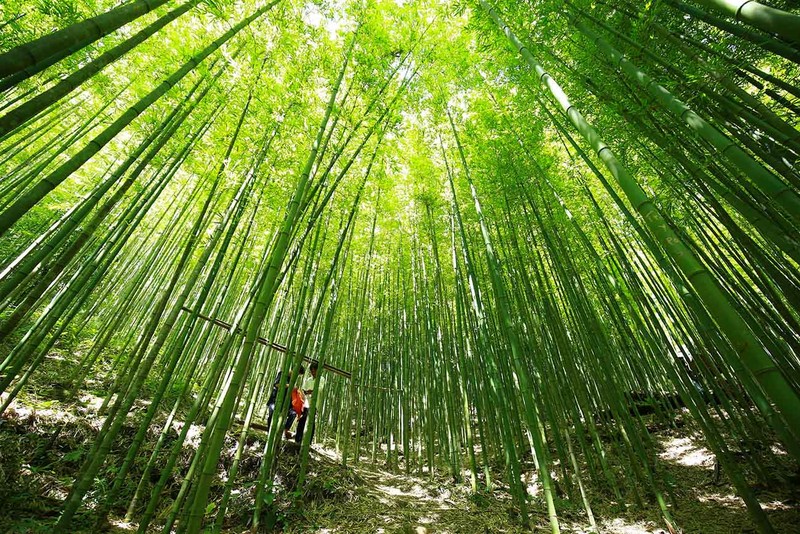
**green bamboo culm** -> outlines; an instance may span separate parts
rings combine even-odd
[[[98,57],[74,72],[43,92],[25,102],[11,111],[0,117],[0,139],[6,136],[22,124],[31,119],[68,94],[107,66],[120,58],[186,12],[193,8],[201,0],[189,0],[161,17],[120,44],[105,52]]]
[[[46,35],[36,40],[18,46],[0,55],[0,78],[5,78],[67,50],[73,52],[79,49],[76,45],[82,48],[166,3],[169,0],[137,0],[122,5],[107,12],[74,24],[63,29]]]
[[[800,52],[797,48],[771,36],[717,17],[689,4],[676,0],[665,0],[667,4],[678,10],[748,41],[763,49],[785,58],[800,65]]]
[[[604,39],[593,32],[584,24],[573,19],[573,24],[594,43],[612,65],[622,71],[629,79],[642,87],[656,101],[707,141],[723,156],[727,158],[757,185],[768,197],[781,206],[796,224],[800,225],[800,197],[792,188],[766,169],[729,138],[679,100],[666,89],[653,80]]]
[[[711,9],[716,10],[731,16],[736,20],[746,23],[762,30],[776,35],[790,42],[800,45],[800,15],[794,14],[762,4],[753,0],[698,0],[699,3]]]
[[[518,336],[514,330],[512,318],[508,315],[508,293],[501,278],[499,265],[477,193],[476,189],[471,179],[465,155],[451,113],[447,110],[448,119],[450,123],[457,148],[478,217],[486,253],[492,287],[501,319],[501,329],[507,337],[511,350],[513,367],[519,384],[519,394],[523,401],[525,416],[533,437],[534,448],[540,461],[539,468],[546,499],[551,530],[552,534],[558,534],[560,530],[556,512],[549,463],[542,439],[544,428],[535,401],[539,396],[533,389],[527,366],[524,361],[524,356]]]
[[[603,143],[599,135],[574,106],[554,79],[547,73],[486,0],[481,0],[480,4],[513,46],[534,71],[539,81],[559,105],[574,127],[589,144],[617,181],[631,204],[641,215],[649,229],[692,286],[711,314],[723,334],[729,339],[746,371],[752,376],[776,406],[782,417],[782,421],[771,420],[774,425],[782,425],[775,430],[786,437],[788,429],[791,438],[797,440],[795,433],[800,427],[800,397],[784,377],[746,323],[737,313],[710,274],[697,260],[692,252],[675,233],[656,207],[607,145]],[[737,362],[732,362],[733,367],[738,367]]]
[[[259,289],[246,330],[245,341],[240,353],[233,376],[210,438],[209,448],[210,452],[203,463],[203,468],[185,528],[186,532],[193,534],[200,531],[205,512],[210,484],[215,471],[225,434],[232,418],[236,393],[244,377],[248,362],[252,355],[260,326],[277,290],[276,283],[290,244],[290,237],[296,223],[301,199],[305,196],[309,177],[330,118],[333,113],[334,104],[348,65],[356,39],[354,34],[341,69],[332,87],[330,99],[307,161],[300,174],[268,261],[264,278]]]
[[[274,0],[258,9],[235,25],[198,53],[154,89],[127,110],[101,133],[89,142],[84,148],[37,183],[11,205],[0,213],[0,237],[4,234],[18,219],[100,150],[144,111],[169,91],[206,58],[282,0]]]
[[[799,94],[790,2],[782,14],[756,2],[727,4],[710,0],[525,2],[486,0],[451,5],[439,2],[286,2],[173,0],[139,15],[96,40],[86,32],[0,80],[0,411],[7,420],[46,401],[51,409],[78,407],[87,439],[62,462],[39,464],[62,453],[70,422],[47,438],[49,447],[20,452],[33,471],[71,477],[59,512],[37,519],[46,530],[101,531],[122,518],[141,534],[336,529],[352,506],[327,514],[329,495],[372,499],[378,475],[470,500],[468,530],[596,531],[631,512],[660,522],[665,531],[696,530],[709,506],[685,508],[687,489],[715,458],[721,490],[735,492],[748,526],[763,534],[781,530],[785,511],[758,502],[783,492],[784,476],[800,457],[798,399],[800,389]],[[112,7],[110,0],[33,5],[13,0],[0,27],[8,48]],[[320,365],[302,440],[285,435],[292,387],[308,387],[312,360]],[[674,449],[688,443],[709,462],[688,468]],[[395,530],[376,505],[356,521]],[[40,432],[51,412],[38,411]]]

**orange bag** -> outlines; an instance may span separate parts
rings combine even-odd
[[[294,388],[291,393],[291,405],[297,415],[302,415],[304,406],[304,397],[302,393],[298,388]]]

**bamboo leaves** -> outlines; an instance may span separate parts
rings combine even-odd
[[[681,420],[702,432],[763,533],[772,529],[747,478],[769,480],[767,465],[800,455],[798,408],[800,327],[797,95],[791,62],[770,52],[797,53],[788,36],[758,34],[735,23],[739,36],[709,31],[693,17],[698,8],[671,0],[689,19],[660,4],[571,0],[566,17],[559,2],[474,2],[454,15],[438,2],[214,3],[210,13],[188,0],[130,20],[118,35],[59,64],[81,39],[0,80],[0,258],[1,411],[29,399],[58,360],[70,362],[64,388],[78,398],[87,389],[98,395],[101,428],[67,500],[56,529],[75,529],[86,494],[97,501],[86,510],[97,523],[123,514],[139,531],[224,532],[243,502],[253,530],[279,528],[281,506],[296,506],[314,484],[322,446],[347,470],[373,468],[465,484],[479,502],[484,491],[509,490],[509,512],[522,527],[546,520],[556,533],[583,509],[589,525],[600,525],[598,500],[656,506],[670,529],[680,528],[683,511],[674,507],[651,427]],[[313,395],[297,457],[283,440],[291,388],[310,359],[341,373],[324,372],[324,394]],[[737,442],[769,444],[735,462]],[[497,34],[511,43],[522,64],[494,44]],[[752,2],[734,7],[746,18],[763,8]],[[204,36],[209,19],[226,28]],[[176,55],[159,49],[177,41]],[[594,44],[573,39],[575,29]],[[297,468],[287,480],[286,462]]]

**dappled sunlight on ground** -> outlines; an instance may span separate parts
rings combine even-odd
[[[613,534],[660,534],[665,531],[650,522],[633,522],[620,518],[615,518],[603,521],[600,524],[601,531]]]
[[[199,447],[205,426],[201,425],[193,424],[188,431],[184,442],[182,446],[183,448],[196,449]],[[184,426],[184,421],[172,421],[172,427],[176,434],[179,434],[182,430]]]
[[[744,504],[741,498],[731,492],[720,492],[707,491],[700,493],[699,491],[697,497],[698,502],[705,503],[710,503],[716,506],[723,506],[733,508],[741,508]]]
[[[710,468],[714,466],[715,458],[712,452],[688,437],[674,437],[660,443],[663,449],[659,456],[661,459],[684,466],[691,467],[699,466]]]
[[[89,412],[97,413],[105,400],[101,397],[96,396],[89,393],[85,393],[80,396],[80,401],[86,408]]]
[[[137,530],[137,526],[135,523],[131,523],[120,520],[117,520],[112,518],[108,521],[112,527],[121,531],[127,531],[134,532]]]
[[[705,444],[702,435],[668,430],[658,437],[658,456],[672,487],[671,492],[674,503],[669,506],[678,525],[685,532],[711,532],[729,534],[755,531],[744,502],[717,463],[716,456]],[[777,532],[793,532],[797,529],[788,525],[797,525],[799,509],[797,505],[798,487],[790,481],[797,477],[796,467],[785,454],[777,454],[781,449],[774,446],[753,449],[753,444],[740,441],[730,445],[732,457],[736,458],[755,495]],[[761,479],[749,467],[746,456],[755,461],[764,462],[762,466],[770,474],[769,479]]]

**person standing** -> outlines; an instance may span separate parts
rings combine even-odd
[[[267,403],[269,412],[267,427],[269,427],[273,416],[281,383],[282,372],[279,371],[273,383],[271,393]],[[290,429],[297,413],[293,407],[292,400],[293,396],[291,393],[287,400],[289,404],[287,420],[284,427],[284,433],[287,438],[291,437]],[[291,382],[292,374],[291,369],[288,373],[288,380],[282,386],[288,389]],[[299,380],[302,382],[305,369],[302,365],[299,368]],[[291,392],[294,393],[297,388]]]
[[[319,370],[319,364],[315,359],[310,366],[310,376],[306,376],[302,383],[301,387],[302,391],[305,395],[305,400],[301,417],[298,421],[297,431],[294,436],[296,443],[301,444],[307,421],[312,397],[319,394],[322,390],[324,385],[325,379],[320,375],[317,381],[317,377]],[[311,439],[313,440],[313,427]],[[317,383],[315,391],[315,380]]]

